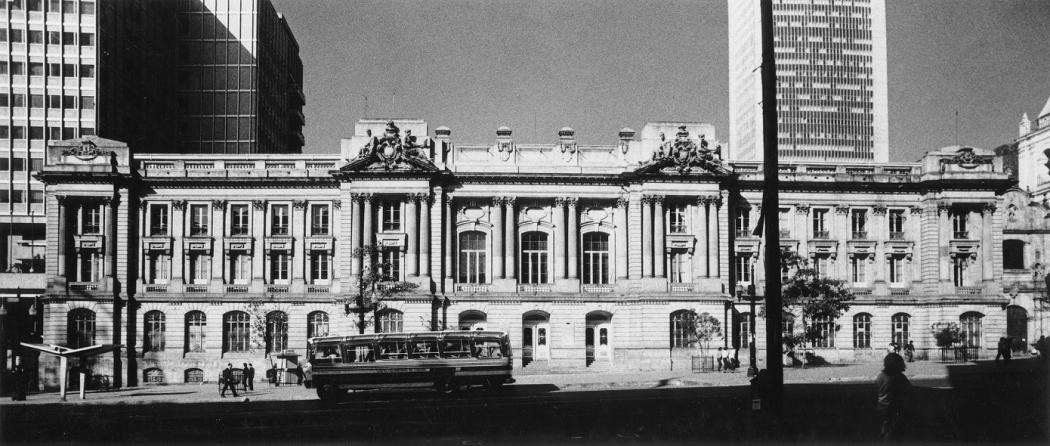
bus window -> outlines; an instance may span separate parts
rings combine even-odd
[[[469,358],[471,354],[469,339],[464,337],[464,338],[449,336],[444,339],[442,347],[442,358]]]
[[[503,357],[500,341],[497,339],[487,338],[477,338],[475,341],[475,356],[482,359],[499,358]]]
[[[378,349],[377,359],[382,360],[404,359],[407,358],[407,340],[403,339],[385,339],[377,343]]]
[[[438,343],[436,338],[414,338],[411,342],[412,349],[411,358],[437,358],[439,355]]]
[[[313,358],[317,361],[324,363],[334,363],[341,362],[341,358],[339,345],[320,345],[316,347]]]
[[[352,342],[352,343],[346,347],[347,355],[347,360],[344,362],[355,363],[370,362],[375,361],[375,356],[371,342],[365,341]]]

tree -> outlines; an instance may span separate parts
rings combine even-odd
[[[834,322],[850,307],[850,302],[856,298],[842,281],[821,276],[805,259],[793,252],[782,249],[780,257],[782,271],[785,275],[791,273],[784,281],[782,288],[783,311],[801,317],[802,331],[801,335],[783,335],[784,346],[789,351],[800,345],[805,349],[808,345],[824,339],[826,335],[820,324],[814,324],[814,321],[826,321],[832,325],[828,331],[837,331],[841,327]],[[762,309],[763,317],[767,310],[764,303]]]
[[[931,330],[938,347],[947,348],[962,340],[961,331],[958,324],[951,322],[939,322],[937,323],[931,324]]]
[[[381,261],[381,249],[373,244],[354,249],[352,255],[357,258],[362,266],[362,271],[356,283],[354,305],[347,304],[346,314],[354,313],[358,315],[357,325],[359,334],[364,334],[367,326],[371,324],[377,329],[378,312],[387,307],[383,301],[393,296],[415,290],[418,284],[396,280],[391,274],[393,267],[390,263]]]
[[[710,341],[720,336],[722,332],[721,323],[717,318],[707,312],[703,312],[698,315],[694,312],[690,313],[693,323],[693,329],[696,339],[698,347],[700,347],[702,356],[706,355],[706,352],[709,348]]]

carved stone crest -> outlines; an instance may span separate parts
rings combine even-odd
[[[424,159],[428,158],[425,149],[431,144],[429,140],[422,145],[416,143],[416,137],[412,135],[410,130],[406,130],[403,138],[401,137],[400,130],[392,121],[388,121],[382,137],[372,137],[359,154],[360,157],[375,155],[386,170],[392,170],[403,160],[407,157]],[[371,136],[370,130],[367,136]]]
[[[680,173],[687,173],[698,167],[714,167],[720,164],[715,155],[709,148],[709,144],[704,135],[700,135],[698,143],[690,139],[686,126],[681,125],[674,141],[666,141],[654,152],[650,161],[644,165],[668,164]]]
[[[105,154],[105,152],[98,148],[94,142],[89,140],[83,140],[79,146],[66,149],[62,152],[63,156],[72,156],[84,161],[89,161]]]

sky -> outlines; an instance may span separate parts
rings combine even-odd
[[[728,74],[727,9],[725,0],[660,1],[592,0],[559,1],[435,0],[272,0],[276,8],[285,15],[301,46],[306,100],[305,153],[338,153],[339,139],[353,134],[353,124],[361,118],[421,118],[433,128],[448,125],[454,142],[470,144],[494,143],[496,127],[509,125],[517,142],[552,143],[560,127],[574,127],[580,144],[614,144],[622,127],[638,130],[649,121],[699,121],[714,124],[718,141],[728,141]],[[890,161],[913,161],[932,149],[958,144],[991,149],[1015,139],[1022,111],[1034,118],[1050,95],[1050,0],[887,0]]]

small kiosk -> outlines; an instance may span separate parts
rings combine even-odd
[[[299,380],[296,371],[298,364],[298,359],[300,355],[294,350],[285,350],[275,355],[278,362],[275,364],[277,368],[275,380],[278,385],[282,383],[287,384],[294,384]]]
[[[68,361],[69,357],[85,358],[110,352],[123,347],[121,345],[111,344],[102,344],[83,347],[75,349],[51,344],[40,344],[28,343],[22,342],[21,346],[44,353],[58,356],[60,360],[60,397],[61,401],[66,401]],[[79,368],[80,399],[85,399],[86,395],[86,372],[83,368]]]

